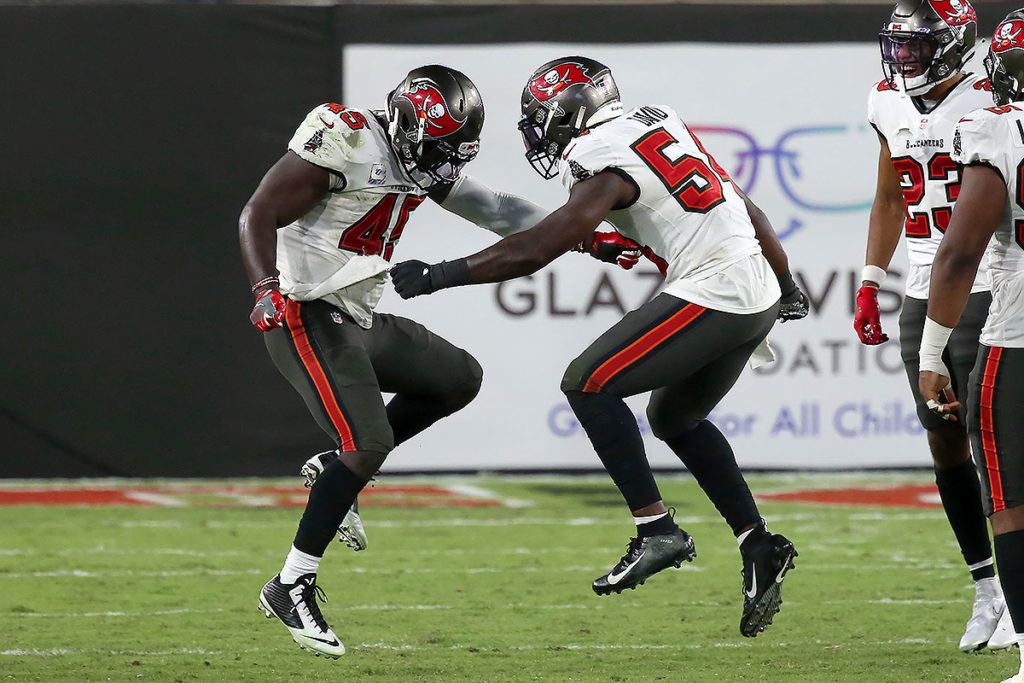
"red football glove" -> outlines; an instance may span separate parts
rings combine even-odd
[[[881,331],[880,315],[877,297],[878,288],[863,285],[858,291],[856,299],[856,309],[854,327],[862,343],[866,345],[877,345],[886,341],[890,338]]]
[[[285,313],[286,301],[283,295],[276,288],[268,288],[258,292],[255,305],[250,315],[250,320],[255,327],[261,331],[265,332],[273,328],[281,328]]]
[[[629,270],[637,264],[641,257],[641,246],[632,240],[623,236],[617,232],[594,232],[588,249],[585,241],[578,245],[574,250],[588,253],[593,257],[604,262],[616,264],[625,270]]]

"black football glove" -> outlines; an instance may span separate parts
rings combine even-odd
[[[797,285],[789,271],[778,277],[782,294],[780,301],[780,308],[777,319],[784,323],[788,321],[801,319],[807,316],[809,312],[809,302],[806,296]]]
[[[405,261],[395,265],[390,270],[393,285],[397,293],[405,300],[419,295],[430,294],[441,289],[467,284],[468,268],[464,258],[451,262],[443,262],[436,264],[429,264],[416,260]]]

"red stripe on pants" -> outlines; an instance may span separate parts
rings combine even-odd
[[[691,303],[685,306],[670,318],[644,334],[624,349],[610,358],[597,368],[588,379],[583,389],[584,392],[599,392],[605,384],[629,366],[639,360],[652,351],[659,345],[686,327],[708,309]]]
[[[285,317],[287,327],[304,368],[312,380],[326,412],[341,440],[341,450],[346,451],[356,450],[351,430],[334,395],[327,376],[315,353],[302,322],[300,314],[301,303],[289,299],[286,306]]]
[[[995,389],[995,382],[1002,351],[1001,347],[991,347],[984,368],[983,375],[981,379],[981,389],[979,401],[979,425],[986,470],[993,504],[993,512],[997,512],[1006,508],[999,468],[999,457],[995,438],[993,405]]]

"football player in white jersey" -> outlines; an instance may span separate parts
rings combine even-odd
[[[1024,401],[1024,229],[1024,9],[1011,12],[996,29],[985,61],[996,106],[973,111],[958,122],[953,142],[953,159],[964,166],[962,188],[947,231],[934,259],[926,321],[921,345],[919,388],[923,400],[940,417],[956,413],[961,405],[949,387],[951,372],[944,363],[943,352],[967,304],[975,275],[987,250],[993,301],[981,335],[967,400],[967,424],[985,491],[985,505],[991,524],[1007,611],[1011,616],[1022,659],[1020,671],[1004,683],[1024,683],[1024,421],[1020,418]]]
[[[638,530],[620,561],[591,586],[598,596],[635,588],[656,572],[695,558],[694,540],[675,523],[662,498],[647,461],[638,425],[623,398],[652,390],[647,416],[653,433],[669,445],[706,492],[737,536],[742,558],[744,602],[739,630],[752,638],[770,624],[781,603],[781,584],[797,553],[788,539],[768,531],[723,434],[705,418],[732,386],[753,353],[761,348],[777,317],[793,319],[807,315],[807,302],[789,274],[786,255],[766,218],[735,185],[671,108],[659,104],[625,111],[607,66],[586,57],[567,57],[549,62],[534,72],[523,92],[520,126],[531,165],[547,179],[559,173],[570,194],[566,203],[532,228],[469,257],[433,265],[411,260],[391,269],[395,289],[405,298],[453,286],[501,281],[533,273],[566,251],[606,220],[640,246],[665,274],[664,291],[613,326],[571,363],[560,383],[569,403],[633,515]]]
[[[323,591],[315,584],[318,565],[335,532],[352,535],[349,512],[360,490],[376,472],[392,448],[468,404],[479,390],[483,371],[472,356],[410,320],[374,311],[385,285],[390,258],[411,213],[426,198],[502,236],[529,228],[547,214],[539,207],[518,197],[495,192],[460,171],[477,153],[485,112],[477,89],[465,75],[448,67],[433,65],[413,70],[387,98],[386,112],[326,104],[311,111],[290,140],[286,154],[266,173],[238,220],[241,248],[256,301],[249,320],[261,331],[274,364],[300,394],[320,427],[332,437],[338,449],[311,458],[302,469],[311,488],[305,512],[282,570],[261,589],[259,604],[268,617],[280,618],[300,646],[332,658],[344,654],[344,646],[325,621],[316,601]],[[591,255],[629,267],[635,260],[638,246],[609,233],[585,236]],[[385,406],[380,392],[396,394]]]
[[[870,215],[863,283],[857,294],[854,326],[863,344],[876,345],[889,339],[881,330],[877,295],[901,235],[905,233],[910,266],[899,324],[901,355],[933,460],[936,483],[948,519],[975,584],[975,601],[958,648],[967,653],[989,645],[1008,647],[1008,615],[996,633],[1005,607],[995,571],[979,485],[963,420],[943,420],[923,404],[917,392],[918,352],[925,314],[932,260],[947,228],[960,189],[961,167],[951,159],[953,128],[965,113],[990,103],[989,81],[962,70],[975,49],[977,22],[973,7],[965,0],[954,5],[948,0],[900,0],[879,36],[885,79],[873,87],[868,98],[868,119],[879,135],[880,147],[876,194]],[[965,388],[976,354],[978,336],[991,299],[986,271],[982,267],[974,280],[970,302],[955,328],[948,352],[953,384],[957,390]]]

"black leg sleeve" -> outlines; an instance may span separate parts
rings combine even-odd
[[[611,394],[568,391],[566,396],[578,420],[588,436],[599,458],[631,510],[638,510],[662,499],[647,460],[641,435],[635,418],[622,399]]]
[[[744,528],[760,522],[760,515],[749,489],[737,464],[731,447],[726,439],[713,423],[704,420],[691,430],[665,441],[696,480],[737,536]]]

